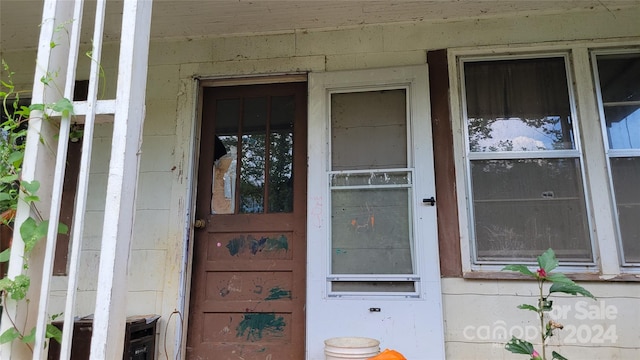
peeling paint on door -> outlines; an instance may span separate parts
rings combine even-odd
[[[270,289],[270,291],[269,296],[264,300],[276,300],[285,298],[290,299],[291,299],[291,292],[290,290],[286,290],[279,287],[275,287]]]
[[[235,256],[244,251],[249,250],[253,256],[260,252],[265,251],[269,252],[272,251],[282,251],[280,250],[288,251],[289,249],[287,236],[281,235],[278,237],[270,237],[264,236],[259,239],[256,239],[250,235],[245,238],[245,236],[240,236],[229,240],[226,246],[231,256]]]
[[[274,315],[276,313],[252,313],[250,314],[244,314],[243,319],[239,324],[237,328],[237,337],[244,337],[246,332],[246,339],[250,341],[260,341],[263,337],[263,332],[268,332],[274,335],[280,333],[284,330],[285,322],[283,317]]]

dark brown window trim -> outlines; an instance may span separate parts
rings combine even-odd
[[[456,187],[453,142],[453,136],[449,104],[449,83],[447,53],[446,49],[427,51],[427,59],[429,75],[430,96],[432,123],[435,177],[439,251],[440,257],[440,269],[442,277],[462,277],[462,270]]]

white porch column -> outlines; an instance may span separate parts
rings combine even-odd
[[[25,181],[40,180],[40,188],[37,193],[41,200],[32,208],[24,202],[19,202],[15,221],[16,227],[14,231],[8,277],[12,279],[23,273],[24,259],[24,244],[18,227],[30,216],[37,219],[41,216],[45,219],[49,217],[55,160],[55,154],[57,130],[49,121],[43,120],[43,114],[39,111],[32,111],[29,123],[21,177]],[[68,42],[57,28],[73,18],[74,1],[45,0],[44,4],[31,101],[35,104],[54,103],[63,96],[55,87],[64,88],[69,50]],[[38,294],[41,281],[44,253],[44,240],[31,253],[27,274],[32,282],[27,297],[32,300],[28,303],[21,301],[19,303],[7,298],[6,309],[2,314],[0,333],[3,333],[12,326],[12,320],[23,330],[27,329],[27,333],[35,326],[38,309]],[[0,346],[0,359],[6,360],[15,359],[21,360],[31,358],[31,351],[21,341],[17,340]],[[55,86],[47,86],[40,80],[52,77],[56,71]],[[55,47],[51,47],[52,42],[56,43]]]
[[[108,180],[96,301],[91,348],[91,359],[117,359],[122,357],[124,343],[126,316],[127,272],[134,218],[136,193],[144,113],[152,1],[124,0],[120,54],[113,138]]]

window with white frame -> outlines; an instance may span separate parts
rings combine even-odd
[[[640,78],[640,52],[634,52],[593,52],[592,60],[600,109],[600,115],[612,189],[614,196],[616,227],[621,255],[622,266],[631,266],[640,264]]]
[[[594,265],[594,257],[585,187],[585,169],[575,112],[567,52],[533,57],[528,56],[493,58],[477,57],[460,58],[461,85],[468,207],[472,260],[474,264],[495,264],[516,261],[531,261],[548,248],[553,248],[561,262]]]

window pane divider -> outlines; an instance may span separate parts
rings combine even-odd
[[[640,105],[640,101],[615,101],[613,102],[603,102],[603,106],[607,107],[624,106]]]
[[[609,157],[615,158],[616,157],[636,157],[640,156],[640,149],[609,149],[608,152]]]
[[[413,188],[412,184],[394,184],[390,185],[361,185],[343,186],[337,185],[331,186],[331,190],[335,190],[337,191],[341,190],[358,189],[380,189],[387,188],[391,189],[406,188]]]
[[[378,274],[334,274],[326,277],[328,281],[389,281],[420,281],[420,277],[415,274],[389,275]]]
[[[543,158],[547,159],[554,158],[576,158],[580,157],[579,151],[575,149],[569,150],[550,150],[542,151],[500,152],[469,152],[468,156],[470,160],[490,160],[497,159],[506,160],[511,159],[516,160],[538,158]]]
[[[327,173],[331,175],[355,174],[362,174],[381,173],[404,172],[413,172],[413,168],[385,168],[383,169],[374,169],[352,170],[340,170],[328,171]]]

